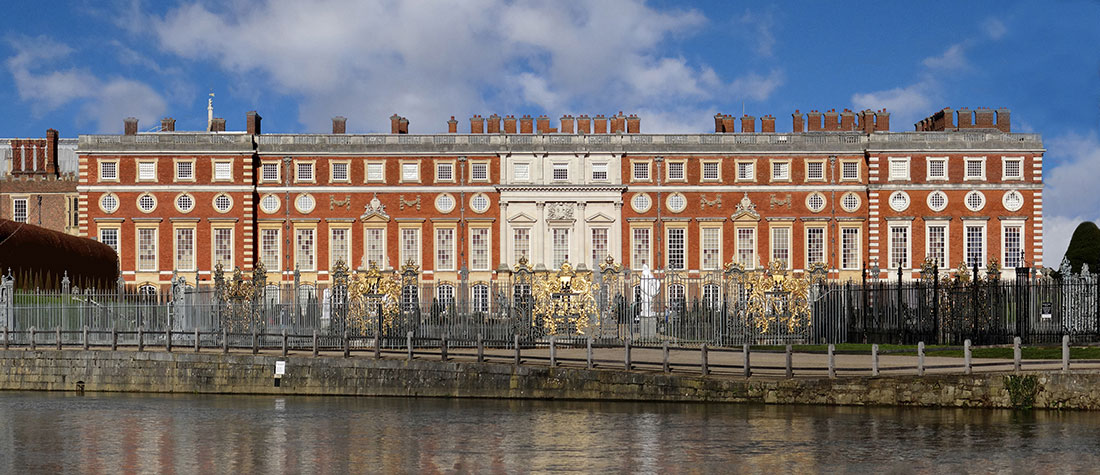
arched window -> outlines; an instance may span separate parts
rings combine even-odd
[[[487,313],[490,309],[490,297],[489,286],[484,284],[477,284],[472,287],[473,312]]]

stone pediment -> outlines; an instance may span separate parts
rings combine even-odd
[[[370,221],[389,221],[390,217],[386,211],[385,206],[377,197],[376,193],[369,203],[365,205],[363,214],[360,216],[360,220],[365,222]]]
[[[586,222],[593,223],[612,223],[616,221],[614,219],[602,213],[598,213],[594,215],[586,218]]]
[[[756,210],[755,204],[751,201],[746,192],[738,204],[734,212],[731,216],[731,220],[746,220],[759,221],[761,217],[759,213]]]
[[[508,219],[509,222],[514,223],[534,223],[537,221],[532,217],[525,213],[520,213],[515,215]]]

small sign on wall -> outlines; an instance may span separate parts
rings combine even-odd
[[[275,377],[279,378],[285,374],[286,365],[286,361],[276,361],[274,373]]]
[[[1048,320],[1052,319],[1052,302],[1041,302],[1041,320]]]

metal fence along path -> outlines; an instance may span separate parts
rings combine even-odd
[[[747,271],[735,265],[701,274],[626,271],[610,260],[594,270],[572,268],[568,263],[553,271],[534,271],[524,263],[488,282],[426,280],[415,266],[407,265],[399,272],[384,272],[374,268],[353,273],[338,265],[330,284],[294,283],[268,283],[262,267],[248,276],[237,270],[228,276],[219,269],[210,281],[196,286],[177,276],[168,292],[151,287],[120,287],[108,290],[71,288],[65,278],[57,290],[18,290],[10,274],[0,284],[0,325],[13,332],[62,330],[66,342],[88,329],[94,342],[103,343],[113,331],[125,340],[140,330],[150,335],[178,334],[227,335],[316,335],[322,346],[335,346],[347,334],[354,345],[381,341],[384,348],[402,347],[409,333],[417,340],[439,341],[445,338],[456,344],[471,346],[479,339],[494,346],[509,346],[517,336],[522,346],[546,345],[551,337],[560,344],[609,346],[738,348],[742,345],[824,343],[917,343],[960,345],[967,339],[978,345],[1011,343],[1016,336],[1026,343],[1058,342],[1067,334],[1072,341],[1096,341],[1100,335],[1100,280],[1086,270],[1077,275],[1065,270],[1059,279],[1032,276],[1029,269],[1018,269],[1016,280],[999,280],[997,271],[976,279],[965,274],[948,278],[933,271],[916,281],[868,279],[857,282],[826,281],[824,268],[805,274],[791,274],[779,269]]]

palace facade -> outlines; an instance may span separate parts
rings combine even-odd
[[[890,132],[888,111],[793,113],[791,133],[776,133],[774,117],[716,115],[714,134],[641,134],[638,116],[564,116],[554,128],[547,117],[473,116],[467,133],[458,133],[458,121],[451,117],[446,134],[409,134],[409,120],[394,115],[390,134],[346,134],[346,119],[333,118],[332,134],[273,134],[261,132],[261,116],[250,111],[244,132],[226,132],[224,119],[211,119],[209,132],[176,132],[173,119],[163,120],[159,132],[139,133],[136,119],[126,119],[123,134],[79,136],[79,233],[99,240],[118,250],[124,279],[135,284],[167,285],[175,273],[209,280],[216,265],[251,272],[261,262],[271,281],[327,282],[338,260],[353,268],[418,266],[425,281],[490,281],[525,259],[536,269],[555,269],[565,262],[589,270],[609,258],[629,269],[698,276],[736,263],[749,270],[775,266],[798,274],[818,267],[835,279],[860,279],[864,269],[878,267],[882,276],[918,277],[921,264],[931,258],[943,269],[985,267],[995,259],[1009,277],[1013,268],[1042,266],[1042,143],[1040,135],[1012,133],[1006,109],[943,110],[917,124],[915,132]]]

